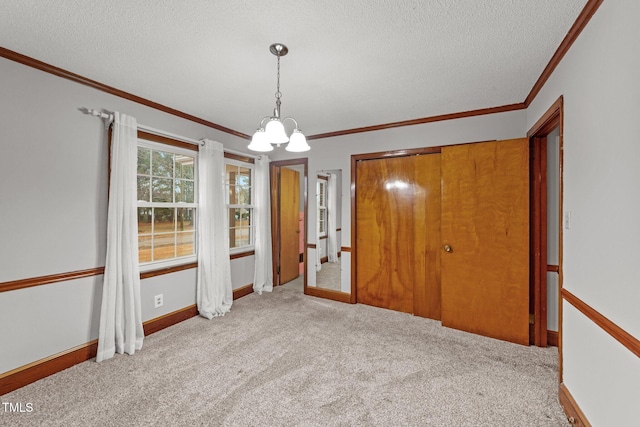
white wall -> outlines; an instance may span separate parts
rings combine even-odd
[[[99,91],[0,57],[0,282],[95,268],[104,266],[107,201],[107,137],[102,121],[77,111],[81,107],[115,110],[135,116],[141,124],[197,139],[205,137],[219,141],[229,148],[245,150],[247,143],[242,139]],[[0,353],[0,374],[85,343],[97,338],[102,276],[87,278],[0,293],[0,324],[5,325]],[[141,288],[143,319],[148,320],[195,303],[195,269],[142,280]],[[252,283],[253,257],[232,261],[233,289]],[[164,306],[153,310],[152,297],[159,293],[164,293]]]
[[[640,35],[640,3],[635,0],[604,1],[527,111],[527,128],[531,127],[560,95],[564,95],[564,212],[572,212],[570,229],[564,231],[563,263],[565,288],[636,338],[640,338],[640,312],[637,305],[640,300],[640,192],[637,187],[640,182],[640,119],[640,57],[637,46]],[[640,360],[616,341],[601,331],[593,322],[565,302],[563,308],[564,383],[593,425],[622,425],[638,423],[635,404],[640,393]]]

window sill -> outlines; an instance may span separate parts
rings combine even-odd
[[[255,251],[253,246],[249,247],[248,247],[235,250],[230,250],[230,260],[246,257],[255,255]]]
[[[190,256],[172,259],[168,260],[144,264],[139,264],[139,269],[141,273],[145,273],[153,271],[159,271],[188,264],[195,263],[197,264],[197,257],[194,255]]]
[[[168,274],[193,268],[197,268],[198,264],[196,261],[188,263],[174,266],[170,267],[159,268],[143,272],[140,273],[140,278],[141,280],[157,276]]]

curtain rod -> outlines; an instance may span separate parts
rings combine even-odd
[[[138,127],[139,129],[156,135],[163,136],[200,146],[204,145],[203,141],[197,140],[179,135],[174,134],[154,128],[138,123]],[[113,121],[114,117],[113,113],[107,113],[93,109],[81,108],[78,109],[84,113],[107,120],[107,124]],[[229,153],[254,159],[257,159],[257,156],[247,153],[226,148],[223,148],[223,151]]]

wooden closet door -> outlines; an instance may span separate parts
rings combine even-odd
[[[527,345],[529,341],[529,141],[525,139],[469,144],[442,148],[442,256],[441,260],[442,294],[442,325],[482,335]]]
[[[388,158],[358,161],[356,165],[356,233],[357,237],[356,268],[356,302],[438,319],[440,315],[439,250],[440,206],[440,154],[429,154],[419,156]]]

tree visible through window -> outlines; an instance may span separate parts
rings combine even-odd
[[[227,198],[227,204],[229,211],[229,246],[231,251],[235,252],[252,247],[254,244],[254,236],[255,230],[253,214],[254,209],[253,200],[253,164],[243,162],[231,159],[225,159]]]
[[[138,226],[139,260],[141,264],[152,263],[195,256],[196,210],[196,181],[195,177],[196,157],[194,152],[139,139],[138,150],[137,187],[138,203]]]

